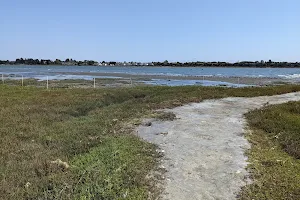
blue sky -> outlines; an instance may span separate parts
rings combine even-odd
[[[300,61],[300,0],[294,0],[160,0],[53,0],[49,1],[33,0],[0,0],[0,59],[8,59],[13,60],[18,57],[29,58],[48,58],[53,59],[58,58],[62,59],[71,58],[81,60],[87,59],[113,61],[161,61],[165,60],[174,61],[227,61],[231,62],[245,60],[253,60]]]

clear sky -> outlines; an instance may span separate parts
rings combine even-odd
[[[71,58],[79,60],[90,59],[101,61],[161,61],[165,60],[174,61],[227,61],[231,62],[245,60],[266,60],[271,59],[275,61],[300,61],[300,0],[146,0],[18,0],[0,0],[0,59],[8,59],[13,60],[18,57],[29,58],[39,58],[62,59]]]

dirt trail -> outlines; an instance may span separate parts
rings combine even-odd
[[[157,121],[153,122],[151,127],[140,126],[137,131],[139,136],[148,141],[156,144],[161,148],[165,155],[162,164],[167,170],[166,177],[164,185],[165,189],[162,199],[177,200],[194,200],[198,199],[209,200],[217,199],[224,200],[234,200],[241,187],[245,185],[247,181],[244,177],[248,175],[245,169],[247,164],[244,152],[250,145],[244,137],[246,123],[243,114],[252,109],[258,108],[266,104],[277,104],[292,101],[300,101],[300,92],[274,96],[268,96],[249,98],[228,98],[216,100],[207,100],[200,103],[195,103],[168,110],[176,114],[178,120],[165,122]]]

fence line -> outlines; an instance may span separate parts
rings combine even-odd
[[[103,85],[114,85],[118,86],[118,80],[128,86],[134,86],[134,83],[131,77],[130,78],[114,79],[110,79],[114,81],[112,82],[110,81],[109,80],[107,84],[107,79],[103,78],[104,79],[93,77],[94,78],[88,80],[84,79],[65,79],[61,80],[57,79],[52,80],[48,77],[50,76],[45,76],[44,79],[40,80],[35,78],[29,77],[24,76],[26,75],[20,74],[5,74],[0,72],[1,76],[2,84],[13,85],[18,85],[23,87],[28,86],[44,87],[48,90],[52,88],[70,87],[74,87],[79,86],[77,87],[96,88],[100,87]],[[125,79],[127,83],[122,82],[124,81]]]
[[[139,83],[139,79],[132,79],[132,77],[118,79],[114,78],[110,79],[93,77],[89,76],[89,80],[85,79],[65,79],[61,80],[57,79],[49,79],[49,76],[45,76],[44,79],[40,80],[31,77],[27,77],[22,74],[5,74],[0,72],[1,74],[2,84],[15,85],[19,85],[23,87],[26,86],[30,86],[43,87],[48,90],[52,88],[60,88],[64,87],[73,88],[96,88],[108,86],[118,87],[121,86],[127,86],[132,87]],[[200,85],[210,85],[209,81],[219,81],[211,77],[203,75],[199,75],[197,80],[200,80],[195,82],[195,85],[199,84]],[[230,77],[231,81],[227,81],[235,85],[240,85],[244,82],[241,77]],[[223,83],[221,76],[219,86],[225,86],[228,84]],[[230,84],[227,85],[230,87]]]

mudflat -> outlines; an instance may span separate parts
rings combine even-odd
[[[257,85],[261,85],[272,84],[280,82],[295,83],[297,82],[297,80],[291,79],[276,78],[266,77],[236,77],[214,76],[176,76],[158,75],[144,74],[146,75],[135,74],[137,75],[122,73],[109,73],[89,72],[74,72],[70,73],[60,73],[63,74],[81,75],[96,76],[105,76],[118,77],[122,79],[128,79],[132,77],[133,81],[139,80],[139,81],[156,79],[173,80],[198,80],[201,84],[201,81],[205,80],[210,81],[219,81],[237,84],[240,83],[240,84]]]

